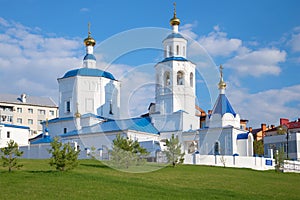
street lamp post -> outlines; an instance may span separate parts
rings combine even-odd
[[[287,137],[287,150],[286,148],[287,152],[287,159],[289,159],[289,147],[288,149],[289,145],[289,142],[288,144],[289,140],[289,130],[288,127],[286,132],[287,134],[286,139]]]

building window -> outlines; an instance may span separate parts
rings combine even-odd
[[[65,112],[71,112],[70,105],[70,101],[66,101],[65,104]]]
[[[7,131],[7,138],[10,138],[10,131]]]
[[[31,125],[33,124],[33,119],[28,119],[28,124],[32,124]]]
[[[184,73],[182,71],[178,71],[177,74],[177,85],[184,85]]]
[[[194,76],[192,72],[190,74],[190,86],[193,87]]]
[[[17,123],[22,124],[22,118],[17,118]]]
[[[2,115],[1,116],[0,122],[12,122],[13,117],[12,116]]]
[[[179,45],[176,46],[176,52],[178,56],[179,54]]]
[[[64,134],[67,133],[67,128],[64,128],[63,131]]]
[[[38,120],[38,124],[41,125],[41,123],[44,121],[42,120]]]
[[[50,116],[54,116],[55,112],[52,110],[50,110],[49,113]]]
[[[28,113],[33,114],[33,110],[34,109],[30,108],[28,109]]]
[[[164,82],[165,86],[170,86],[171,85],[170,76],[170,72],[166,71],[168,72],[165,72]]]
[[[46,112],[44,111],[46,110],[38,109],[38,114],[41,115],[45,115]]]
[[[20,113],[22,113],[22,108],[17,108],[17,112]]]
[[[185,50],[185,46],[183,46],[183,56],[186,56]]]

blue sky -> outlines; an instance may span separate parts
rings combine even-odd
[[[85,51],[82,41],[87,35],[87,22],[91,22],[92,35],[97,41],[98,45],[95,50],[99,67],[107,66],[106,54],[113,53],[117,49],[121,49],[125,46],[135,47],[132,43],[141,49],[129,51],[116,57],[108,70],[123,82],[124,94],[129,95],[128,100],[130,115],[134,116],[146,112],[149,102],[153,101],[154,94],[153,85],[153,65],[162,59],[162,52],[156,48],[164,38],[163,34],[170,29],[169,20],[172,16],[173,8],[173,1],[161,1],[157,0],[147,1],[91,1],[75,0],[71,1],[1,0],[0,15],[0,87],[1,93],[12,93],[19,94],[26,91],[29,95],[50,96],[56,100],[58,96],[58,87],[56,79],[63,76],[65,72],[76,67],[80,67]],[[255,127],[261,123],[278,124],[280,116],[295,119],[299,118],[300,104],[300,83],[299,79],[300,69],[300,2],[296,0],[292,1],[261,0],[241,1],[237,0],[217,1],[211,0],[195,1],[177,1],[177,14],[181,21],[180,30],[186,37],[202,46],[207,52],[207,57],[212,59],[211,65],[224,64],[225,80],[228,86],[226,93],[236,112],[240,113],[242,119],[249,119],[249,125]],[[206,110],[211,109],[215,96],[208,85],[205,75],[207,68],[199,62],[197,92],[199,106]],[[191,46],[188,53],[193,62],[193,55],[200,51]],[[148,48],[139,40],[144,40],[153,43],[154,49]],[[120,43],[113,43],[128,35],[136,35],[128,41],[120,40]],[[135,91],[130,93],[131,88]]]

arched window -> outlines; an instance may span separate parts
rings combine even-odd
[[[218,141],[216,141],[214,147],[214,154],[216,155],[220,155],[220,142]]]
[[[170,57],[174,55],[173,54],[171,46],[169,46],[169,55]]]
[[[166,86],[170,86],[171,84],[170,76],[170,72],[168,71],[166,71],[164,75],[164,85]]]
[[[165,57],[169,57],[169,53],[170,51],[169,46],[166,46],[165,53]]]
[[[176,55],[179,55],[179,45],[177,45],[176,48]]]
[[[184,73],[182,71],[178,71],[177,74],[177,85],[184,85]]]
[[[193,73],[191,71],[190,76],[190,86],[193,87],[194,77]]]

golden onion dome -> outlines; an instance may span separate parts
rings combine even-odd
[[[171,20],[170,18],[170,22],[171,26],[178,25],[180,24],[180,19],[176,17],[176,14],[174,14],[174,16]]]
[[[74,118],[80,118],[81,116],[82,115],[78,112],[76,112],[74,116],[76,117]]]
[[[78,106],[79,104],[77,102],[76,106],[77,104],[77,109],[75,114],[74,115],[75,118],[80,118],[81,116],[81,115],[78,110]]]
[[[226,87],[226,83],[222,80],[220,80],[219,84],[218,82],[219,89],[225,89]]]
[[[180,24],[180,20],[181,19],[177,18],[176,13],[176,3],[172,4],[174,5],[174,11],[173,18],[170,19],[170,22],[171,26],[178,25]]]
[[[85,46],[95,46],[96,42],[90,35],[85,39],[84,38],[84,42]]]

